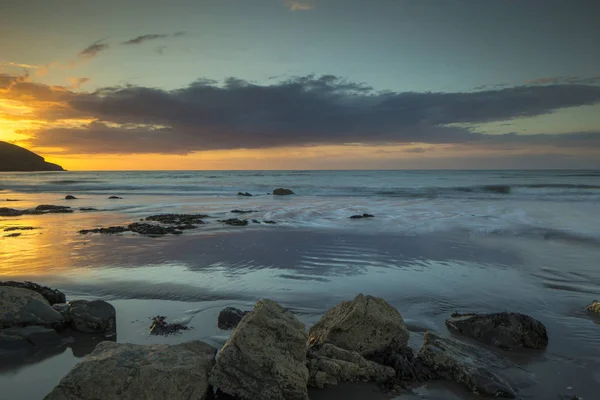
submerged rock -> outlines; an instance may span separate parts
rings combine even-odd
[[[309,340],[311,345],[319,345],[330,343],[343,349],[355,351],[362,354],[384,349],[400,349],[406,346],[409,338],[409,332],[405,325],[401,314],[384,300],[377,297],[359,294],[354,300],[343,302],[326,312],[323,316],[309,331]]]
[[[438,379],[442,379],[454,381],[462,385],[472,392],[489,397],[499,397],[516,398],[515,391],[501,374],[506,370],[517,366],[485,349],[476,347],[451,338],[445,338],[436,333],[429,331],[425,333],[424,343],[418,354],[419,360],[436,375]]]
[[[34,210],[29,213],[34,214],[55,213],[71,213],[74,211],[69,207],[65,206],[49,205],[38,205]]]
[[[47,400],[135,400],[141,399],[152,400],[197,400],[207,399],[209,394],[208,375],[213,366],[216,349],[201,341],[193,341],[171,346],[163,344],[151,345],[119,344],[105,341],[97,345],[95,349],[70,371],[45,398]]]
[[[308,386],[322,388],[331,385],[336,385],[340,382],[347,381],[374,381],[385,382],[395,377],[396,371],[392,368],[388,367],[369,361],[356,352],[341,349],[331,344],[322,344],[324,345],[309,348],[307,353],[309,376]]]
[[[66,298],[64,294],[58,290],[54,289],[31,282],[27,281],[22,282],[14,281],[4,281],[0,282],[0,286],[6,286],[19,288],[31,290],[38,293],[44,297],[49,303],[51,305],[59,303],[66,303]]]
[[[241,220],[237,218],[230,218],[232,219],[223,220],[219,220],[219,222],[221,222],[227,225],[234,226],[244,226],[248,225],[248,221],[246,220]]]
[[[147,235],[161,235],[172,234],[177,235],[182,234],[182,231],[175,228],[175,227],[155,225],[156,224],[141,223],[137,222],[128,225],[128,229],[133,232],[140,234]]]
[[[238,196],[244,196],[249,197],[254,196],[248,192],[238,192]]]
[[[18,287],[4,286],[0,286],[0,329],[21,326],[37,325],[49,327],[60,327],[64,325],[64,319],[60,313],[53,309],[49,302],[40,294],[35,291]]]
[[[26,211],[20,210],[4,207],[0,207],[0,217],[6,217],[21,216],[27,213]]]
[[[586,307],[586,310],[591,312],[598,313],[600,314],[600,302],[596,300],[594,300],[591,304]]]
[[[243,214],[259,212],[256,210],[242,210],[234,209],[236,210],[231,210],[231,213]]]
[[[73,200],[78,199],[75,196],[71,195],[67,195],[66,197],[65,195],[65,200]]]
[[[268,224],[275,224],[278,222],[270,220],[266,220],[264,221],[263,222],[263,223]]]
[[[82,230],[79,231],[80,234],[96,233],[107,234],[115,234],[127,232],[131,231],[128,228],[120,226],[112,226],[114,227],[101,228],[97,228]]]
[[[273,195],[291,195],[295,194],[292,190],[283,188],[278,188],[273,191]]]
[[[89,207],[85,208],[86,207],[78,209],[81,211],[90,212],[95,211],[99,211],[98,209]]]
[[[220,352],[218,360],[208,380],[214,387],[227,394],[246,400],[260,399],[265,400],[308,400],[307,388],[308,372],[306,365],[306,335],[304,325],[288,310],[271,300],[260,300],[255,306],[253,311],[244,317]]]
[[[159,214],[157,215],[152,215],[145,218],[145,220],[169,224],[185,225],[190,224],[204,224],[203,219],[210,216],[203,214]]]
[[[231,307],[227,307],[221,311],[218,316],[218,328],[223,330],[227,330],[235,328],[239,323],[245,315],[249,313],[248,311],[243,311],[239,309]]]
[[[122,197],[116,196],[112,196],[108,197],[108,199],[122,199]]]
[[[71,318],[71,324],[72,328],[78,331],[88,333],[98,333],[115,332],[116,328],[116,312],[114,307],[110,304],[101,300],[90,301],[84,300],[77,300],[69,303],[69,314]]]
[[[374,218],[374,215],[366,213],[358,215],[353,215],[348,218],[352,219],[357,219],[370,218]]]
[[[4,237],[8,237],[9,238],[14,237],[18,237],[22,235],[22,233],[12,233],[4,235]]]
[[[451,330],[462,334],[486,344],[493,345],[500,348],[505,349],[519,348],[523,347],[527,348],[540,349],[547,347],[548,343],[548,338],[545,326],[540,322],[529,316],[518,313],[505,313],[483,314],[453,314],[452,318],[446,320],[446,326]]]
[[[8,227],[3,230],[6,232],[8,232],[22,230],[32,230],[39,229],[39,228],[28,226],[16,226],[12,227]]]
[[[182,330],[187,330],[191,329],[187,326],[179,323],[166,323],[166,316],[156,316],[152,318],[153,323],[150,328],[150,333],[153,335],[157,335],[166,336],[177,333]]]

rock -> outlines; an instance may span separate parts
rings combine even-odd
[[[309,376],[308,386],[320,388],[331,385],[336,385],[340,382],[347,381],[377,381],[384,382],[394,378],[396,373],[394,369],[369,361],[356,352],[341,349],[331,344],[323,344],[322,346],[310,347],[307,353]]]
[[[594,300],[591,304],[586,307],[586,310],[592,312],[596,313],[600,313],[600,302],[596,300]]]
[[[48,301],[40,294],[32,290],[17,287],[5,286],[0,286],[0,329],[18,326],[40,325],[54,328],[63,326],[65,321],[61,314],[52,308]]]
[[[394,369],[396,373],[396,381],[403,387],[409,387],[419,383],[428,381],[437,378],[428,368],[423,365],[415,354],[412,348],[407,346],[400,349],[384,349],[371,352],[364,354],[365,358],[378,364],[390,367]]]
[[[110,304],[101,300],[90,301],[84,300],[76,300],[69,303],[70,308],[69,312],[71,319],[71,327],[78,331],[88,333],[99,333],[114,332],[116,329],[116,312],[114,307]]]
[[[150,328],[150,333],[153,335],[157,335],[166,336],[177,333],[182,330],[186,330],[191,329],[187,326],[179,323],[166,323],[166,316],[156,316],[152,318],[153,323]]]
[[[95,211],[99,211],[98,209],[94,208],[80,208],[80,211],[91,212]]]
[[[56,213],[71,213],[74,211],[69,207],[64,206],[48,205],[38,205],[34,210],[29,213],[34,214]]]
[[[261,224],[261,222],[255,219],[252,219],[252,223],[257,224]]]
[[[374,218],[374,215],[366,213],[359,215],[353,215],[348,218],[352,219],[359,219],[370,218]]]
[[[230,218],[232,219],[223,220],[219,220],[219,222],[221,222],[227,225],[236,226],[244,226],[248,225],[248,221],[246,220],[242,220],[235,218]]]
[[[39,347],[37,348],[56,346],[62,344],[60,337],[54,329],[47,328],[40,326],[29,326],[25,327],[19,327],[4,329],[0,329],[0,349],[13,350],[26,349],[34,347]]]
[[[295,194],[292,190],[288,189],[280,188],[273,190],[273,195],[291,195]]]
[[[244,196],[249,197],[253,196],[253,195],[247,192],[243,193],[245,192],[238,192],[238,196]]]
[[[4,235],[4,237],[10,238],[11,237],[18,237],[22,235],[22,233],[12,233]]]
[[[5,200],[5,201],[10,202],[15,202],[20,201],[22,200],[16,199],[12,199],[8,198],[6,199]]]
[[[65,195],[65,200],[73,200],[78,199],[75,196],[71,195],[67,195],[66,197]]]
[[[0,282],[0,286],[7,286],[14,287],[31,290],[36,292],[42,295],[49,303],[51,305],[59,303],[66,303],[66,298],[64,294],[58,290],[54,289],[31,282],[27,281],[23,282],[11,281],[4,281]]]
[[[245,400],[259,399],[264,400],[308,400],[307,388],[308,372],[306,365],[306,336],[304,324],[297,319],[291,312],[273,301],[263,299],[256,304],[253,311],[244,317],[220,352],[218,360],[210,375],[209,382],[224,393]]]
[[[80,230],[79,233],[82,234],[94,233],[109,234],[116,234],[130,231],[128,228],[119,226],[115,226],[113,227],[88,229],[86,230]]]
[[[512,368],[516,366],[508,361],[499,357],[487,350],[470,345],[451,338],[443,338],[439,334],[428,331],[425,335],[424,343],[418,354],[418,359],[440,379],[451,380],[463,385],[470,391],[488,397],[505,397],[512,398],[516,397],[515,391],[501,374],[505,370]]]
[[[19,146],[2,141],[0,141],[0,171],[64,171],[62,167],[52,163],[46,162],[44,158],[26,149]]]
[[[162,235],[171,234],[178,235],[183,233],[174,227],[167,227],[159,225],[145,223],[141,223],[133,223],[128,225],[128,229],[133,232],[144,235]]]
[[[220,312],[218,316],[218,328],[224,330],[229,330],[235,328],[239,323],[245,315],[249,313],[248,311],[243,311],[239,309],[231,307],[227,307]]]
[[[263,220],[263,223],[268,224],[276,224],[276,221],[269,220],[265,220],[264,222]]]
[[[60,303],[58,304],[53,304],[52,307],[62,315],[65,320],[66,323],[70,323],[72,320],[70,313],[70,304],[66,303]]]
[[[8,232],[20,230],[32,230],[39,229],[39,228],[28,226],[15,226],[11,227],[8,227],[3,230],[6,232]]]
[[[168,224],[180,224],[184,225],[191,224],[204,224],[203,219],[210,216],[203,214],[159,214],[157,215],[152,215],[144,219],[150,221],[158,222]]]
[[[116,196],[112,196],[108,197],[108,199],[122,199],[122,197]]]
[[[234,209],[236,210],[231,210],[231,213],[245,214],[250,213],[259,212],[256,210],[242,210]]]
[[[193,341],[171,346],[163,344],[151,345],[119,344],[106,341],[101,343],[63,378],[53,391],[46,396],[44,400],[136,400],[140,399],[151,400],[191,400],[203,400],[208,398],[209,387],[208,382],[208,374],[214,364],[215,349],[202,341]]]
[[[341,303],[326,312],[323,316],[309,331],[309,341],[311,345],[319,345],[330,343],[343,349],[354,351],[362,354],[384,349],[401,349],[407,345],[409,334],[401,315],[397,310],[381,298],[359,294],[354,300]]]
[[[525,348],[541,349],[547,347],[548,343],[548,338],[545,326],[540,322],[529,316],[517,313],[504,313],[486,314],[453,314],[452,318],[446,320],[446,326],[451,330],[457,332],[486,344],[493,345],[502,349]]]
[[[0,217],[8,217],[19,216],[23,215],[27,213],[28,212],[20,210],[4,207],[0,207]]]

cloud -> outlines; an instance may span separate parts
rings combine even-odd
[[[16,67],[28,69],[41,69],[45,66],[41,66],[29,64],[10,62],[0,62],[0,66],[11,67]]]
[[[81,85],[82,85],[90,81],[91,81],[91,79],[86,77],[69,77],[67,79],[70,84],[70,88],[75,89],[79,89]]]
[[[307,11],[312,9],[316,6],[313,2],[304,0],[284,0],[284,4],[292,11]]]
[[[182,36],[186,34],[186,32],[177,32],[172,34],[147,34],[135,37],[124,42],[122,42],[122,45],[138,45],[142,43],[159,39],[163,39],[171,37],[178,37]]]
[[[106,39],[102,39],[100,40],[95,42],[84,49],[78,53],[79,58],[83,58],[90,59],[96,57],[100,52],[105,50],[109,48],[109,44],[105,43],[100,43]]]
[[[532,85],[565,84],[579,84],[592,85],[600,83],[600,75],[596,76],[589,77],[569,76],[545,77],[526,81],[526,84]]]

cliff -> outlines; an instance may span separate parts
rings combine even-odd
[[[6,172],[7,171],[61,171],[65,170],[61,166],[46,162],[44,158],[26,149],[6,142],[0,141],[0,171]]]

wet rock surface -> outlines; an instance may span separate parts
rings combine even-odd
[[[69,207],[65,206],[49,205],[39,205],[31,212],[32,214],[47,213],[71,213],[74,211]]]
[[[71,319],[70,323],[72,328],[78,331],[88,333],[112,333],[116,331],[116,312],[114,307],[110,304],[101,300],[90,301],[84,300],[77,300],[69,303],[69,314]]]
[[[81,230],[78,232],[81,234],[97,233],[104,234],[117,234],[131,231],[128,228],[120,226],[112,226],[114,227],[101,228],[97,228]]]
[[[261,300],[255,306],[252,312],[245,316],[236,328],[231,337],[220,351],[218,360],[208,380],[214,387],[227,394],[242,399],[283,400],[308,400],[307,385],[309,375],[306,365],[306,334],[304,325],[288,310],[271,300]]]
[[[41,295],[48,301],[50,305],[66,302],[66,298],[64,294],[58,290],[54,289],[28,281],[23,282],[17,281],[0,281],[0,286],[14,287],[19,288],[31,290]]]
[[[136,400],[140,399],[153,400],[174,400],[207,399],[209,394],[208,375],[213,366],[216,349],[201,341],[194,341],[175,345],[149,345],[119,344],[111,342],[103,342],[97,345],[93,352],[76,365],[44,399],[48,400]]]
[[[152,317],[152,324],[150,328],[150,334],[155,335],[162,336],[166,336],[170,335],[175,334],[183,330],[187,330],[191,329],[187,326],[179,323],[166,323],[166,316],[159,316]]]
[[[418,358],[423,365],[431,370],[437,379],[454,381],[462,385],[471,392],[488,397],[495,397],[516,398],[516,392],[507,381],[506,372],[511,369],[521,368],[487,350],[450,338],[445,338],[434,332],[426,332],[424,343],[418,354]]]
[[[529,316],[518,313],[505,313],[483,314],[453,314],[452,318],[446,320],[446,325],[450,330],[460,333],[483,343],[495,346],[504,349],[523,348],[542,349],[548,346],[548,338],[545,326],[539,321]]]
[[[354,300],[343,302],[329,310],[324,315],[309,331],[309,340],[311,345],[319,345],[330,343],[343,349],[354,351],[362,354],[385,349],[400,349],[406,346],[409,338],[409,332],[400,313],[383,299],[377,297],[359,294]]]
[[[235,328],[239,323],[245,315],[249,313],[249,311],[243,311],[239,309],[231,307],[227,307],[221,311],[218,316],[218,328],[224,330],[229,330]]]
[[[147,221],[152,221],[167,224],[185,225],[190,224],[202,224],[204,223],[203,219],[210,216],[203,214],[159,214],[157,215],[152,215],[144,219]]]
[[[323,388],[327,386],[336,385],[340,382],[349,381],[377,381],[382,383],[395,378],[396,372],[393,368],[384,366],[371,361],[369,361],[356,352],[341,349],[331,344],[324,344],[320,346],[315,346],[308,349],[307,353],[309,376],[308,385],[312,387]]]
[[[353,215],[348,218],[353,219],[359,219],[370,218],[374,218],[374,215],[366,213],[363,214]]]
[[[152,224],[136,222],[128,225],[127,228],[132,232],[144,235],[165,235],[170,234],[177,235],[182,234],[182,231],[172,226],[164,226]]]
[[[236,218],[233,218],[225,220],[220,220],[218,221],[227,225],[234,226],[244,226],[248,225],[248,221],[247,220],[243,220]]]
[[[281,195],[279,196],[286,195],[291,195],[295,194],[292,190],[283,188],[278,188],[274,190],[273,191],[273,195]]]

